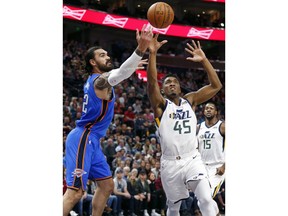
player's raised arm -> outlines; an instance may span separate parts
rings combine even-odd
[[[117,84],[131,76],[139,66],[142,67],[140,66],[146,63],[142,61],[141,60],[147,49],[149,44],[152,39],[153,35],[151,27],[147,28],[146,29],[146,24],[144,24],[140,34],[138,29],[136,29],[136,38],[138,45],[134,52],[132,54],[119,68],[111,70],[109,73],[105,73],[99,76],[95,81],[95,87],[100,90],[106,88],[117,85]],[[108,61],[107,59],[108,64],[110,60],[110,57],[107,57]]]
[[[150,41],[149,50],[149,58],[147,72],[147,85],[148,97],[150,101],[155,117],[157,117],[161,116],[162,112],[162,108],[165,104],[165,100],[163,96],[161,95],[159,85],[158,87],[157,73],[156,62],[157,52],[160,47],[164,44],[167,43],[167,39],[160,42],[157,40],[159,35],[160,34],[155,34],[155,35],[151,42]]]
[[[192,45],[191,46],[188,42],[186,47],[185,49],[188,53],[192,55],[192,57],[187,57],[187,61],[199,62],[201,63],[204,69],[207,73],[210,84],[207,85],[198,90],[199,91],[189,93],[184,96],[190,101],[193,106],[195,106],[204,102],[208,100],[214,96],[222,87],[222,85],[218,76],[215,70],[209,60],[207,59],[205,54],[201,48],[200,43],[201,42],[197,41],[197,46],[193,39],[192,41]]]

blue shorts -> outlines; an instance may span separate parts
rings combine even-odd
[[[78,190],[79,189],[85,190],[88,179],[93,180],[102,180],[107,179],[112,177],[111,173],[110,168],[102,151],[100,144],[100,138],[93,134],[88,129],[76,127],[68,135],[66,141],[65,163],[64,165],[66,169],[66,177],[67,187],[69,188]]]

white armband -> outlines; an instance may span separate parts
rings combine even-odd
[[[116,85],[122,81],[130,77],[135,71],[142,58],[142,57],[136,54],[135,51],[134,51],[132,55],[119,67],[121,68],[114,69],[110,71],[110,74],[108,78],[108,82],[111,86],[115,86]]]

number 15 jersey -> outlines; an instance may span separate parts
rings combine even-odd
[[[201,154],[202,159],[205,164],[213,165],[218,164],[223,164],[225,161],[224,143],[225,139],[221,133],[220,132],[220,127],[222,123],[222,120],[218,120],[213,126],[207,127],[204,120],[200,125],[199,130],[197,135],[199,143],[199,151]]]
[[[168,99],[166,99],[166,105],[161,118],[155,118],[158,135],[160,142],[162,154],[168,156],[179,156],[196,151],[197,145],[196,128],[197,122],[195,114],[190,104],[186,99],[180,98],[179,106],[175,104]]]

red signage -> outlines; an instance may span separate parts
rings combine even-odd
[[[121,28],[131,30],[135,30],[137,29],[141,30],[144,24],[150,25],[148,20],[121,16],[98,11],[90,10],[63,5],[63,17],[69,19],[78,20],[84,22],[86,22],[118,28]],[[172,24],[164,29],[158,29],[153,27],[153,32],[170,36],[199,39],[225,41],[225,29],[207,28],[203,28],[191,26],[177,25]]]
[[[136,73],[138,77],[138,79],[141,79],[145,82],[147,82],[147,71],[145,70],[136,70],[135,74]],[[157,73],[157,78],[159,86],[161,86],[161,82],[160,82],[165,75],[166,74],[161,73]]]

